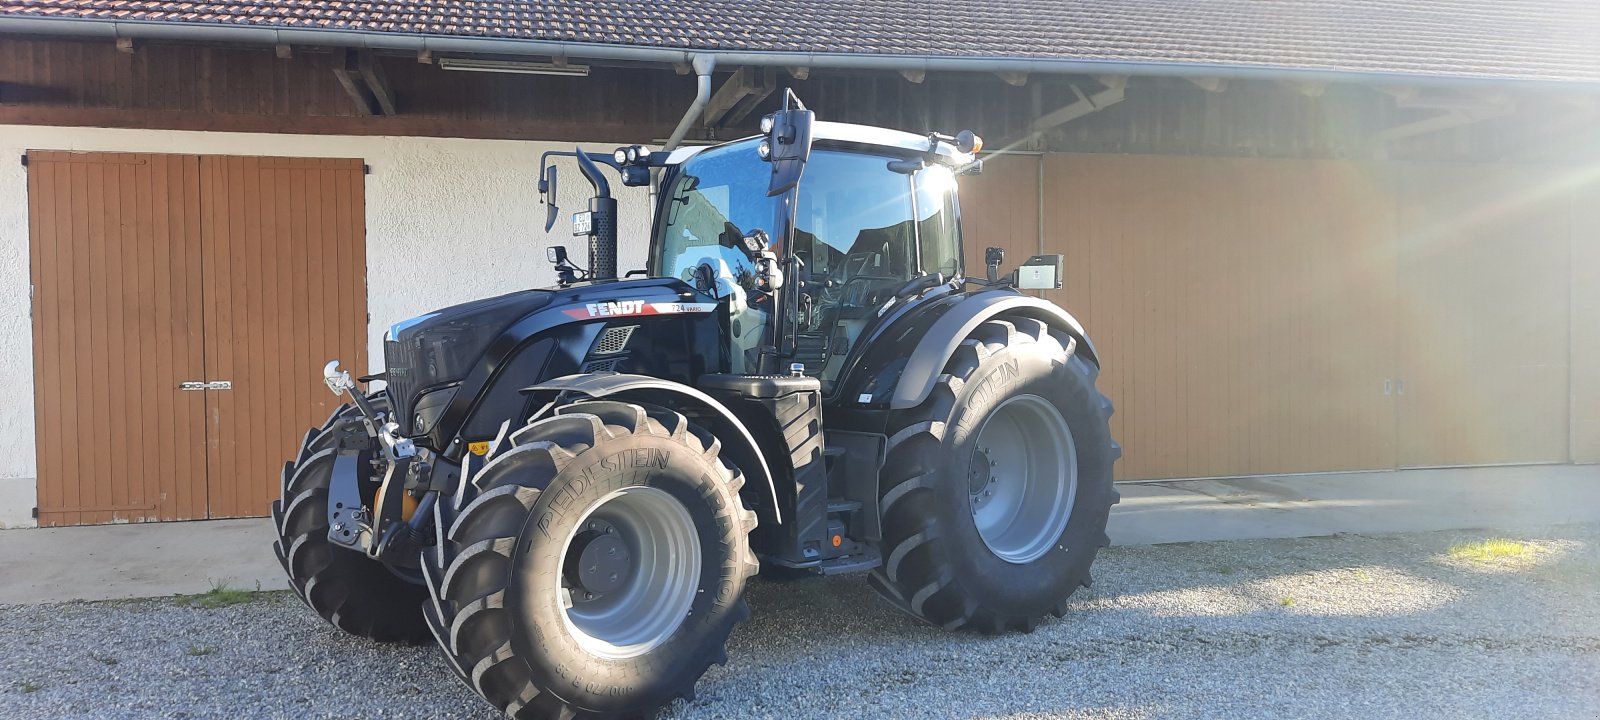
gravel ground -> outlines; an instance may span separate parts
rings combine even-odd
[[[1540,549],[1531,559],[1488,564],[1452,559],[1450,546],[1500,533],[1466,532],[1276,540],[1111,548],[1096,565],[1096,587],[1075,597],[1072,613],[1027,635],[984,638],[927,629],[888,607],[858,577],[755,584],[750,592],[755,617],[734,633],[728,667],[714,668],[699,685],[699,701],[667,710],[666,718],[841,718],[874,717],[1049,718],[1600,718],[1600,526],[1566,526],[1509,537],[1534,541]],[[451,676],[433,648],[391,648],[355,641],[324,625],[291,596],[273,592],[241,605],[209,610],[158,600],[0,607],[0,717],[495,717]]]

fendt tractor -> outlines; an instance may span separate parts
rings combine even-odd
[[[964,275],[956,178],[981,169],[976,135],[917,134],[821,121],[788,92],[756,136],[710,147],[545,153],[537,185],[554,225],[558,163],[575,162],[594,195],[574,217],[574,236],[587,236],[587,265],[580,268],[561,246],[548,248],[560,285],[470,302],[397,323],[386,333],[384,372],[358,379],[385,389],[366,392],[332,361],[323,379],[352,401],[307,435],[297,457],[283,469],[276,551],[296,593],[323,618],[347,632],[382,642],[437,642],[456,675],[510,718],[606,718],[648,715],[692,691],[748,610],[743,591],[753,575],[860,574],[895,607],[936,626],[982,632],[1031,631],[1044,615],[1061,616],[1103,545],[1119,448],[1109,433],[1110,402],[1095,388],[1099,360],[1081,325],[1062,309],[1023,290],[1060,287],[1061,256],[1036,256],[1002,277],[1003,252],[990,247],[983,279]],[[655,192],[647,268],[617,277],[618,210],[608,177]]]

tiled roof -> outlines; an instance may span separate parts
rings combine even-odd
[[[540,2],[497,0],[0,0],[0,16],[34,16],[526,39],[686,49],[1118,61],[1600,82],[1600,0],[944,0],[557,0]]]

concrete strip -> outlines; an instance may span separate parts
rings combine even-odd
[[[1508,531],[1573,523],[1600,523],[1600,466],[1557,465],[1190,480],[1119,484],[1124,501],[1114,509],[1109,532],[1115,545],[1319,536],[1340,533],[1389,533],[1482,528]],[[148,597],[206,592],[217,580],[242,588],[286,589],[285,578],[270,548],[275,535],[268,519],[235,520],[64,528],[0,530],[0,604]]]
[[[1600,466],[1547,465],[1442,469],[1164,481],[1119,484],[1123,502],[1114,510],[1109,530],[1113,543],[1121,545],[1320,536],[1341,533],[1396,533],[1478,528],[1508,530],[1600,521]]]
[[[236,588],[274,590],[287,589],[286,579],[270,547],[276,536],[270,519],[251,519],[2,530],[0,536],[0,605],[71,600],[99,600],[203,593],[219,581]]]

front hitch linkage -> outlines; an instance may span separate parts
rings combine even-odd
[[[421,499],[418,509],[409,523],[400,518],[399,496],[404,490],[400,487],[418,459],[418,452],[412,440],[398,435],[399,426],[374,409],[348,372],[339,370],[339,360],[332,360],[323,369],[324,382],[337,397],[348,393],[362,414],[361,421],[366,433],[382,450],[388,462],[383,481],[383,507],[366,508],[361,506],[361,492],[354,486],[341,486],[340,479],[356,475],[356,456],[343,454],[336,458],[334,485],[330,487],[330,541],[357,550],[365,550],[368,555],[381,560],[393,550],[400,553],[401,546],[415,545],[420,522],[431,516],[436,492],[430,491]],[[333,505],[335,498],[342,502]]]

